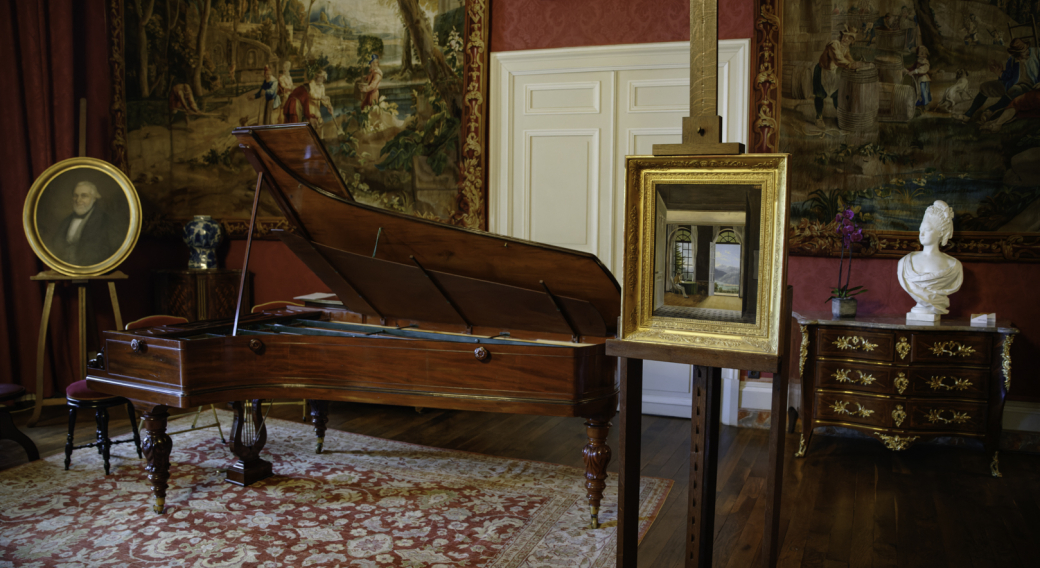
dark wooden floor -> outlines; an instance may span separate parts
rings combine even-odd
[[[787,459],[783,492],[781,566],[830,567],[889,566],[912,567],[1040,567],[1040,455],[1004,452],[1001,456],[1002,479],[991,478],[983,452],[968,448],[921,446],[895,454],[872,440],[816,436],[805,459]],[[420,414],[412,408],[334,403],[328,427],[413,443],[583,467],[580,451],[585,442],[583,420],[471,412],[427,410]],[[763,518],[764,479],[767,468],[767,431],[721,427],[715,543],[715,567],[758,566]],[[639,566],[681,567],[688,477],[689,420],[646,416],[643,420],[643,474],[676,480],[660,516],[639,548]],[[63,407],[48,407],[40,426],[25,429],[45,456],[62,451],[68,422]],[[26,461],[18,445],[0,440],[0,470]],[[85,441],[93,435],[93,417],[80,416],[77,437]],[[300,407],[281,406],[274,409],[271,416],[300,420]],[[113,413],[113,433],[130,430],[124,413]],[[797,447],[798,434],[788,436],[788,448]],[[617,431],[612,431],[608,443],[617,450]],[[16,423],[24,425],[29,413],[17,413]],[[617,473],[616,455],[609,469]]]

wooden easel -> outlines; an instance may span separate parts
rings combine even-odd
[[[86,325],[87,316],[88,288],[90,281],[107,281],[117,329],[122,329],[123,325],[115,285],[115,280],[124,280],[129,277],[119,270],[105,275],[88,277],[64,275],[51,270],[47,270],[29,278],[35,281],[47,281],[47,286],[39,333],[36,366],[36,397],[33,413],[27,424],[28,427],[34,427],[40,418],[43,406],[65,405],[66,397],[43,399],[43,378],[48,324],[53,301],[55,287],[58,282],[69,282],[77,287],[78,305],[78,320],[79,366],[77,380],[83,380],[86,375],[87,348],[86,343],[87,332]]]
[[[695,369],[693,385],[694,398],[691,420],[690,477],[687,523],[685,566],[709,568],[712,564],[720,407],[721,371],[722,367],[774,373],[772,396],[770,442],[761,561],[764,567],[776,566],[779,547],[779,521],[788,389],[789,337],[792,289],[787,286],[781,304],[783,308],[779,337],[780,355],[773,356],[718,352],[690,347],[610,340],[606,344],[606,355],[618,356],[621,373],[620,460],[617,568],[635,568],[637,564],[642,380],[642,363],[644,359],[693,365]],[[722,120],[717,111],[717,29],[718,9],[717,0],[690,0],[690,116],[682,120],[682,144],[654,144],[654,156],[739,155],[745,151],[742,143],[722,143]]]
[[[633,568],[637,567],[640,455],[641,449],[642,360],[649,360],[694,365],[693,404],[691,415],[690,473],[685,563],[686,568],[708,568],[712,566],[721,387],[721,371],[722,367],[774,373],[772,389],[769,463],[765,489],[765,516],[761,549],[761,565],[770,568],[776,565],[779,548],[779,523],[785,437],[785,422],[788,396],[790,351],[789,331],[791,322],[792,288],[787,286],[784,293],[779,340],[781,349],[779,357],[719,352],[687,347],[615,340],[607,340],[606,355],[619,357],[621,376],[619,442],[620,459],[617,561],[616,568]]]
[[[48,324],[53,301],[55,287],[58,282],[70,282],[77,287],[78,304],[79,360],[78,380],[83,380],[86,375],[86,366],[87,352],[86,347],[87,293],[89,282],[93,280],[107,281],[117,329],[122,329],[123,325],[115,285],[115,280],[124,280],[129,277],[120,271],[114,271],[108,274],[99,276],[67,276],[52,270],[47,270],[29,278],[34,281],[47,281],[47,287],[39,331],[36,367],[36,397],[32,416],[27,423],[27,427],[34,427],[40,418],[44,406],[65,405],[66,397],[43,399],[43,378]],[[86,157],[86,98],[80,100],[79,127],[79,156]]]

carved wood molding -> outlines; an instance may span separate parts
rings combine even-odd
[[[780,68],[782,41],[782,0],[756,0],[754,9],[755,17],[755,27],[752,52],[753,77],[750,115],[751,119],[749,153],[772,153],[779,152],[779,140],[781,77]]]

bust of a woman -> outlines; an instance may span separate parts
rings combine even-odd
[[[920,227],[919,240],[924,250],[910,253],[899,260],[897,272],[899,282],[904,290],[915,300],[916,304],[907,315],[907,319],[913,319],[933,321],[938,320],[940,315],[948,313],[949,302],[948,295],[958,291],[963,281],[963,268],[961,262],[939,250],[939,245],[945,245],[953,232],[953,211],[945,202],[936,200],[926,211]]]

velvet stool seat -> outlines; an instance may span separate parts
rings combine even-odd
[[[71,464],[72,451],[95,446],[103,457],[106,476],[110,473],[110,447],[115,444],[133,442],[136,447],[138,457],[142,458],[141,444],[134,406],[127,398],[100,393],[89,388],[85,380],[81,380],[70,385],[66,390],[67,402],[69,409],[69,424],[67,440],[65,448],[65,469],[68,470]],[[74,446],[74,435],[77,413],[80,408],[94,410],[97,427],[96,442],[78,446]],[[133,438],[113,441],[108,437],[109,408],[121,406],[125,404],[133,431]]]
[[[25,392],[24,388],[18,385],[10,384],[0,384],[0,439],[9,439],[19,444],[24,450],[28,456],[29,461],[34,461],[39,459],[39,453],[33,441],[23,433],[14,425],[12,417],[4,402],[21,397]]]

